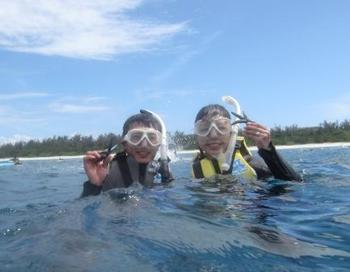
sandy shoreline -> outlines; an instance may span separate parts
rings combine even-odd
[[[350,142],[340,142],[336,143],[327,143],[313,144],[291,145],[276,146],[277,150],[288,149],[304,149],[321,148],[340,147],[344,148],[346,147],[350,147]],[[41,157],[37,157],[25,158],[19,157],[20,161],[39,160],[56,160],[77,159],[82,159],[84,155],[79,155],[75,156],[61,156]],[[198,150],[183,150],[181,151],[177,151],[177,154],[192,154],[198,152]],[[7,161],[11,158],[2,158],[0,161]],[[255,147],[249,147],[250,150],[257,150],[257,148]]]
[[[59,156],[41,157],[18,157],[19,160],[22,161],[41,160],[61,160],[72,159],[83,158],[83,155],[78,155],[76,156]],[[3,161],[7,161],[12,158],[2,158],[1,160],[0,158],[0,162]]]
[[[279,145],[275,147],[279,150],[286,149],[303,149],[322,148],[341,147],[350,147],[350,142],[340,142],[336,143],[327,143],[311,144],[291,145]],[[182,151],[178,151],[177,154],[189,154],[194,153],[199,151],[197,150],[184,150]],[[249,147],[249,150],[257,150],[257,149],[254,145],[253,147]]]

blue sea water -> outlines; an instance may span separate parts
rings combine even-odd
[[[240,180],[219,179],[213,183],[194,182],[190,177],[190,157],[183,157],[171,166],[177,178],[173,184],[146,189],[139,186],[121,190],[113,190],[95,197],[79,198],[85,178],[81,160],[75,159],[66,160],[26,161],[20,166],[0,167],[0,271],[222,271],[350,271],[350,148],[313,149],[280,150],[284,157],[299,171],[303,173],[304,183],[297,183],[272,180],[250,184]]]

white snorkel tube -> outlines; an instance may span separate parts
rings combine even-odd
[[[162,137],[160,147],[160,170],[162,182],[169,182],[174,179],[173,178],[169,168],[168,162],[167,148],[168,150],[167,141],[167,133],[165,125],[163,121],[159,115],[149,110],[140,109],[141,114],[142,113],[151,114],[160,123],[162,131]]]
[[[235,148],[238,133],[239,127],[239,123],[232,125],[232,134],[233,134],[230,140],[229,144],[225,153],[225,159],[223,163],[222,162],[221,167],[224,173],[229,171],[231,167],[232,162],[232,158]],[[240,115],[241,113],[241,109],[239,104],[237,100],[230,96],[223,96],[222,99],[223,101],[232,106],[234,106],[235,110],[235,114],[236,113]],[[237,116],[236,118],[234,121],[238,120]]]

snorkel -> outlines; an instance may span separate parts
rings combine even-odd
[[[222,171],[223,169],[223,174],[229,174],[231,171],[232,159],[235,148],[238,132],[240,123],[237,123],[238,119],[239,120],[238,116],[235,115],[236,119],[234,121],[232,125],[232,134],[233,134],[228,145],[226,152],[224,153],[225,159],[223,163],[221,165]],[[241,109],[239,104],[237,100],[230,96],[223,96],[222,99],[223,101],[232,106],[235,108],[235,112],[239,115],[241,114]]]
[[[167,150],[167,133],[165,125],[163,121],[159,115],[151,111],[142,109],[141,108],[140,113],[145,114],[150,114],[160,123],[162,131],[162,137],[160,147],[160,167],[161,181],[165,183],[173,180],[173,178],[170,172],[168,161]]]

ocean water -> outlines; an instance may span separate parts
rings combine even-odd
[[[79,198],[85,177],[81,159],[36,161],[24,161],[22,166],[0,167],[0,271],[197,271],[350,271],[350,148],[313,149],[280,150],[284,157],[299,171],[303,173],[304,183],[297,183],[274,180],[249,184],[244,181],[220,179],[211,183],[194,182],[189,176],[191,156],[183,156],[171,166],[177,178],[171,185],[145,189],[139,186],[120,190],[113,190],[95,197]]]

